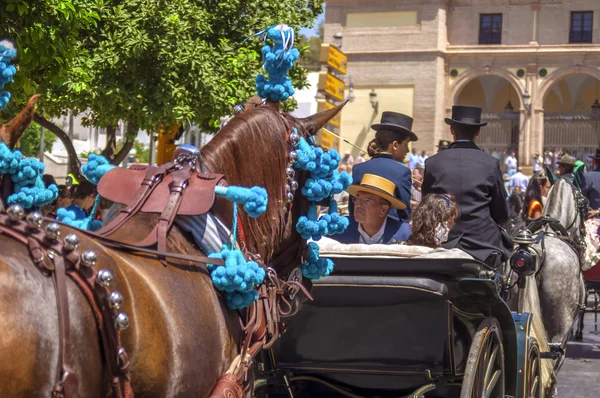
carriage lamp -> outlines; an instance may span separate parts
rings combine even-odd
[[[600,104],[597,98],[594,103],[591,107],[592,108],[592,112],[593,114],[597,114],[600,113]]]
[[[531,107],[531,96],[527,90],[523,93],[522,100],[523,100],[523,104],[525,107],[528,114],[530,113]]]
[[[333,43],[336,48],[341,49],[342,47],[343,34],[339,32],[335,34],[334,33],[333,40],[334,38],[334,43]]]
[[[369,95],[369,99],[372,106],[375,111],[376,115],[378,112],[378,103],[377,94],[374,88],[372,90]]]
[[[530,246],[535,243],[535,239],[529,230],[525,229],[518,233],[513,241],[519,245],[510,258],[510,264],[512,269],[521,276],[528,276],[537,272],[538,266],[538,257],[536,252]]]

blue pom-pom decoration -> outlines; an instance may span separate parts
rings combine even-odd
[[[295,63],[300,55],[299,51],[293,47],[294,41],[294,33],[293,29],[286,25],[278,25],[267,28],[265,39],[269,38],[274,42],[274,46],[265,45],[262,49],[263,66],[268,74],[268,78],[262,74],[257,75],[256,80],[256,87],[258,95],[262,98],[284,102],[295,93],[291,80],[287,76],[288,71]]]
[[[266,211],[268,202],[268,196],[267,192],[263,187],[255,186],[249,189],[248,188],[233,186],[229,186],[226,191],[225,198],[235,203],[244,203],[244,209],[248,215],[254,218],[258,217]]]
[[[308,245],[308,257],[307,261],[300,266],[303,276],[309,279],[314,280],[331,274],[334,268],[333,262],[329,259],[323,259],[319,257],[319,249],[318,245],[314,242],[310,242]]]
[[[83,165],[81,170],[83,175],[92,183],[97,185],[101,177],[116,166],[110,164],[108,160],[104,157],[100,155],[94,154],[90,154],[88,158],[87,164]]]
[[[35,159],[31,158],[23,158],[22,154],[19,150],[13,151],[4,143],[0,143],[0,174],[5,174],[10,175],[14,185],[14,193],[7,198],[7,204],[18,204],[28,209],[34,207],[40,207],[52,203],[58,196],[58,188],[55,184],[46,187],[42,179],[44,171],[44,164]]]
[[[16,56],[17,52],[13,43],[8,40],[2,40],[0,43],[0,90],[4,88],[5,84],[13,81],[13,78],[16,73],[16,67],[10,64]],[[11,96],[8,91],[0,92],[0,111],[6,107],[9,101]]]
[[[62,222],[73,227],[84,230],[96,231],[102,227],[102,222],[86,215],[84,211],[76,206],[70,206],[67,208],[59,208],[57,211],[57,220]]]
[[[230,309],[238,309],[247,307],[258,298],[258,294],[254,287],[260,285],[264,280],[266,271],[255,262],[251,261],[246,261],[241,251],[236,249],[231,249],[225,244],[219,253],[214,253],[209,255],[210,258],[223,259],[226,265],[221,265],[207,264],[207,267],[211,274],[211,278],[216,288],[224,292],[227,304]]]

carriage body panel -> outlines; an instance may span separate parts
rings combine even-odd
[[[504,350],[505,394],[523,398],[523,372],[526,366],[523,354],[528,346],[530,314],[513,314],[500,296],[500,279],[488,279],[493,275],[485,265],[477,261],[463,258],[404,258],[391,255],[361,256],[342,254],[324,254],[336,263],[334,274],[313,282],[313,302],[306,302],[296,316],[287,320],[287,330],[274,348],[277,368],[290,376],[289,380],[318,379],[360,396],[421,396],[424,387],[433,384],[437,389],[427,393],[427,397],[456,396],[465,372],[473,339],[483,320],[491,317],[497,320],[501,328],[502,345]]]

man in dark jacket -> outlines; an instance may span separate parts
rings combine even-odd
[[[482,151],[474,142],[485,122],[481,122],[481,108],[464,106],[453,106],[451,119],[445,118],[446,123],[450,125],[452,134],[455,140],[448,149],[433,156],[426,160],[424,182],[421,190],[424,196],[431,193],[443,194],[450,193],[454,195],[460,207],[461,216],[451,231],[447,242],[443,247],[459,247],[476,258],[493,266],[497,266],[508,259],[513,247],[512,238],[498,226],[508,220],[507,196],[498,159]]]
[[[597,217],[600,215],[600,147],[599,145],[594,156],[590,156],[593,162],[593,170],[584,174],[582,193],[589,200],[590,216]]]

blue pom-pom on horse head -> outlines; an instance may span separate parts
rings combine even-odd
[[[16,67],[10,64],[17,54],[14,44],[8,40],[2,40],[0,43],[0,90],[2,90],[5,84],[13,81],[13,78],[16,73]],[[8,91],[0,92],[0,110],[4,109],[7,105],[11,96]]]
[[[284,102],[295,93],[291,80],[287,76],[288,72],[298,59],[300,55],[299,51],[292,47],[294,43],[294,33],[293,29],[286,25],[277,25],[267,29],[265,40],[269,37],[274,43],[273,47],[266,45],[262,48],[263,66],[268,74],[268,78],[262,74],[258,74],[256,78],[256,87],[258,95],[262,98]]]

